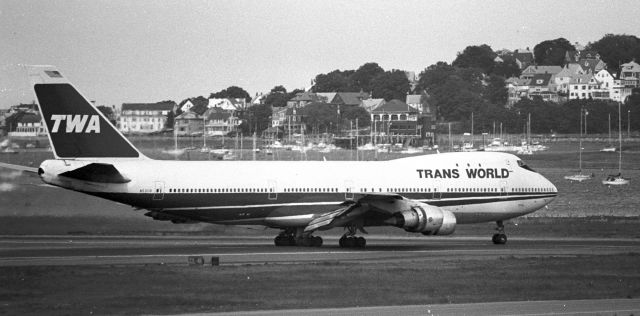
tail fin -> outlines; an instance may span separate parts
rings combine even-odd
[[[142,154],[122,135],[96,107],[86,100],[54,66],[27,66],[39,108],[45,123],[55,157],[60,159],[91,158],[145,158]]]

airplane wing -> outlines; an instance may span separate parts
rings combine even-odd
[[[37,174],[38,172],[38,168],[19,165],[11,164],[0,162],[0,167],[9,169],[21,171],[31,173]]]
[[[394,201],[405,199],[401,196],[393,193],[382,193],[378,194],[369,194],[365,195],[356,202],[350,201],[351,203],[345,202],[344,206],[336,210],[322,214],[316,217],[305,227],[304,232],[319,230],[325,230],[345,225],[364,216],[369,212],[373,212],[384,215],[391,215],[397,211],[393,208],[388,208],[376,206],[377,205],[394,204]]]

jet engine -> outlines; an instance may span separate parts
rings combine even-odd
[[[455,231],[456,219],[453,213],[442,209],[438,207],[422,203],[418,203],[411,206],[409,210],[398,212],[393,215],[392,225],[402,228],[409,232],[419,232],[425,235],[447,235],[451,234]]]

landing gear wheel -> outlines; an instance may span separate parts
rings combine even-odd
[[[507,240],[507,236],[504,234],[494,234],[492,238],[493,243],[496,244],[506,244]]]
[[[492,240],[493,243],[503,245],[501,244],[506,244],[507,240],[507,236],[504,232],[504,226],[503,221],[498,221],[496,223],[497,225],[496,229],[497,233],[493,235]]]
[[[312,246],[315,247],[321,247],[323,243],[323,239],[319,236],[316,236],[312,237]]]
[[[296,244],[294,236],[290,231],[284,230],[286,231],[282,231],[279,235],[274,238],[274,242],[276,246],[295,246]]]
[[[363,237],[347,236],[343,236],[339,239],[339,243],[340,247],[345,248],[364,248],[366,244],[366,239]]]

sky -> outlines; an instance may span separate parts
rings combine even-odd
[[[496,50],[532,47],[543,41],[563,37],[573,43],[585,44],[598,40],[608,33],[640,36],[640,8],[635,1],[413,1],[284,1],[205,1],[193,0],[128,1],[118,0],[66,1],[0,0],[0,108],[34,99],[22,64],[53,64],[88,98],[101,105],[172,100],[179,102],[188,97],[205,96],[233,85],[241,87],[253,95],[283,84],[288,91],[307,87],[317,74],[340,70],[356,69],[367,62],[377,62],[384,70],[398,69],[419,72],[439,61],[451,62],[466,46],[486,44]]]

